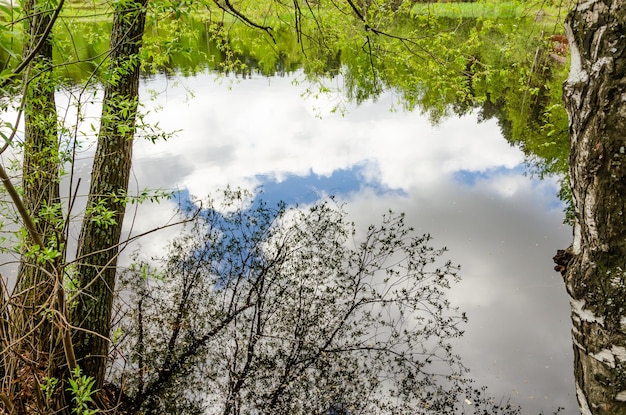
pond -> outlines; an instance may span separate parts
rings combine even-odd
[[[524,154],[505,140],[495,120],[480,122],[477,114],[445,119],[436,126],[417,112],[392,111],[396,97],[391,93],[383,93],[376,102],[368,100],[356,107],[337,92],[310,97],[299,73],[280,77],[251,76],[246,80],[206,72],[193,77],[157,76],[144,81],[141,93],[147,108],[154,109],[145,120],[158,122],[165,131],[181,130],[171,140],[154,143],[137,141],[131,187],[176,189],[201,197],[229,185],[252,189],[264,188],[264,199],[274,202],[281,200],[302,205],[331,194],[344,202],[352,220],[362,227],[377,220],[387,209],[406,213],[407,221],[420,232],[432,234],[435,246],[449,248],[448,257],[461,266],[462,281],[451,289],[450,300],[469,316],[464,336],[455,345],[478,385],[486,385],[492,395],[522,406],[524,414],[552,413],[562,406],[565,414],[577,413],[573,378],[569,304],[561,276],[553,270],[552,256],[571,242],[571,229],[563,223],[563,204],[557,199],[558,183],[553,177],[541,181],[528,175]],[[172,217],[173,201],[138,209],[132,229],[135,234],[165,223]],[[176,230],[166,230],[140,243],[142,255],[157,254]],[[346,111],[333,112],[338,104]]]

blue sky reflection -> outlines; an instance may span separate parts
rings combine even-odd
[[[328,176],[319,175],[312,172],[305,176],[301,176],[290,174],[280,181],[267,175],[255,177],[259,182],[259,190],[263,193],[259,196],[272,205],[282,201],[289,205],[299,205],[312,203],[319,199],[330,195],[337,196],[346,196],[352,193],[370,189],[379,195],[388,194],[394,194],[400,196],[408,194],[403,190],[391,188],[377,181],[368,180],[364,173],[365,165],[357,165],[347,169],[339,169],[334,171]]]

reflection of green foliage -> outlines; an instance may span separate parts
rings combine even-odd
[[[541,28],[530,19],[499,21],[491,27],[485,38],[490,47],[481,48],[482,67],[487,69],[473,78],[473,89],[482,119],[496,118],[504,136],[510,143],[519,147],[525,154],[533,173],[541,178],[556,174],[566,178],[568,166],[569,143],[567,115],[562,102],[562,84],[566,77],[567,67],[555,61],[550,57],[550,46]],[[570,206],[566,210],[566,218],[571,207],[571,197],[567,188],[569,185],[566,179],[561,181],[562,189],[558,196]],[[501,41],[501,47],[495,47]]]
[[[13,25],[5,24],[14,20],[15,13],[13,8],[9,5],[3,2],[0,5],[0,62],[4,63],[10,59],[17,59],[19,52],[18,45],[12,40],[18,36],[19,30],[12,26]],[[0,70],[4,72],[6,66],[0,66]],[[0,80],[4,77],[0,76]]]
[[[504,18],[519,17],[523,15],[526,9],[523,4],[513,1],[506,1],[490,2],[485,1],[481,2],[419,3],[414,5],[413,10],[416,14],[429,15],[433,15],[438,17],[461,18]]]
[[[550,59],[549,33],[560,32],[562,13],[553,2],[532,3],[491,1],[434,3],[361,1],[362,21],[346,3],[326,7],[321,3],[314,8],[302,7],[294,12],[293,4],[267,0],[241,0],[236,2],[238,10],[253,22],[272,28],[266,32],[243,23],[224,13],[211,2],[165,0],[150,5],[141,59],[144,71],[191,74],[208,69],[247,76],[253,73],[273,76],[301,70],[315,86],[310,91],[334,91],[325,81],[338,77],[342,91],[348,99],[357,103],[376,98],[384,91],[393,91],[400,109],[418,109],[436,122],[446,116],[478,111],[482,119],[497,118],[506,139],[523,150],[538,176],[566,173],[568,148],[567,118],[561,100],[561,85],[566,73],[565,67]],[[62,15],[62,23],[55,28],[55,53],[61,78],[77,81],[101,66],[106,58],[102,53],[108,48],[110,25],[104,17],[110,17],[110,7],[104,3],[72,3]]]

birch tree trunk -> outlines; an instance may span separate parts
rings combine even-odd
[[[571,49],[571,66],[569,76],[564,86],[564,98],[570,121],[570,176],[574,199],[576,220],[571,256],[563,273],[572,308],[572,328],[577,394],[582,414],[626,414],[626,70],[626,0],[591,0],[578,3],[567,18],[566,29]]]

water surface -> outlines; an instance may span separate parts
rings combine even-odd
[[[354,107],[338,94],[322,95],[316,99],[302,96],[306,86],[293,84],[297,76],[236,80],[207,74],[189,78],[155,77],[144,82],[141,93],[147,108],[160,108],[147,117],[166,130],[180,130],[174,139],[155,144],[139,140],[135,146],[134,187],[179,188],[199,197],[229,185],[253,189],[263,185],[266,199],[304,204],[331,193],[346,201],[352,219],[364,227],[389,209],[406,212],[408,222],[421,232],[432,234],[435,245],[449,247],[449,258],[461,265],[462,281],[451,290],[450,298],[469,318],[465,336],[455,345],[478,384],[486,384],[492,394],[522,405],[524,414],[551,413],[560,405],[566,414],[577,413],[574,390],[568,301],[561,276],[552,270],[552,256],[571,242],[571,230],[562,223],[563,207],[556,197],[558,187],[555,179],[540,181],[527,176],[523,153],[505,142],[495,121],[478,123],[476,115],[447,119],[435,127],[420,113],[393,112],[395,97],[386,93],[379,100]],[[141,207],[132,226],[135,233],[163,224],[172,217],[172,204]],[[158,253],[164,242],[177,231],[165,231],[141,244],[144,254]],[[346,113],[331,112],[339,103]],[[148,91],[157,92],[155,99],[150,100]]]

